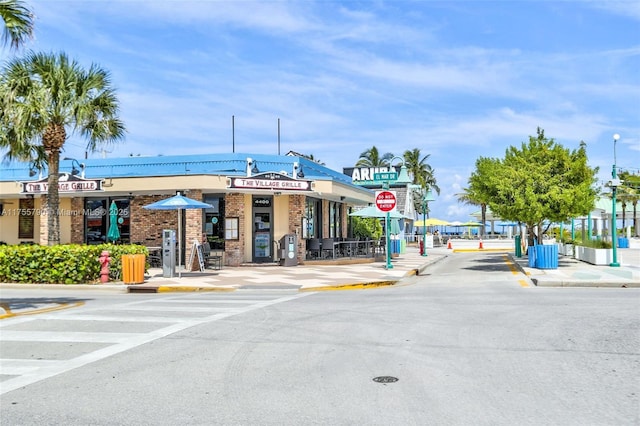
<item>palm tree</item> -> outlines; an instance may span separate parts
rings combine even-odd
[[[0,17],[4,24],[2,39],[4,44],[10,44],[11,48],[16,49],[25,43],[27,39],[33,37],[34,17],[30,10],[19,0],[0,0]]]
[[[59,157],[70,131],[87,139],[87,151],[94,151],[104,144],[117,141],[124,136],[125,127],[118,117],[119,102],[111,85],[109,73],[94,64],[86,71],[75,61],[71,61],[64,53],[52,54],[30,52],[26,57],[10,60],[0,75],[0,149],[6,150],[5,158],[36,162],[45,160],[49,169],[47,203],[48,245],[55,245],[60,243],[59,202],[58,186],[59,176]]]
[[[484,237],[485,231],[486,217],[487,207],[487,203],[482,201],[480,195],[475,193],[471,188],[463,188],[463,192],[456,195],[458,201],[464,204],[471,205],[479,206],[481,209],[481,221],[483,225],[480,229],[480,235]]]
[[[412,183],[419,186],[423,189],[418,192],[414,192],[413,202],[415,210],[421,214],[427,214],[429,210],[427,204],[423,202],[429,190],[434,190],[439,196],[440,192],[433,168],[427,162],[431,154],[422,156],[419,148],[414,149],[405,151],[403,155],[404,163],[412,177]],[[426,211],[423,212],[423,205]]]
[[[367,150],[363,151],[360,155],[355,167],[390,167],[390,161],[393,157],[393,153],[385,153],[384,155],[380,156],[378,149],[374,146]]]

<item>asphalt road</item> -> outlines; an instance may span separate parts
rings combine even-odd
[[[40,314],[11,317],[0,321],[1,424],[12,425],[161,425],[166,424],[223,425],[442,425],[640,425],[640,289],[598,288],[530,288],[501,254],[471,253],[450,257],[430,267],[425,274],[396,286],[363,290],[308,293],[278,290],[217,293],[114,295],[95,293],[38,293],[38,298],[57,297],[83,303]],[[2,291],[2,299],[34,297],[34,293]]]

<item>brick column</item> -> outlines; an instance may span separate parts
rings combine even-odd
[[[84,198],[72,198],[70,207],[71,211],[71,233],[70,242],[73,244],[83,244],[85,240],[84,229],[85,231],[84,222]]]
[[[299,263],[303,263],[306,255],[306,240],[302,240],[302,219],[304,216],[305,211],[306,195],[293,194],[289,196],[289,232],[297,235],[297,259]]]
[[[225,264],[229,266],[238,266],[244,261],[244,248],[245,228],[244,224],[245,220],[245,211],[244,194],[240,193],[230,193],[225,195],[225,217],[237,217],[239,220],[238,240],[225,240]],[[250,214],[250,209],[247,213]]]

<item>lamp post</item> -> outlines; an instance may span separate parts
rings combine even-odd
[[[68,157],[64,157],[63,160],[68,161],[72,161],[72,173],[71,171],[72,176],[76,176],[80,173],[81,177],[84,178],[85,176],[85,164],[83,163],[79,163],[79,161],[74,158]]]
[[[423,198],[422,202],[423,202],[422,206],[423,214],[423,250],[422,257],[427,256],[426,239],[426,215],[427,205],[428,201],[433,201],[435,200],[430,190],[423,188]]]
[[[620,184],[620,182],[617,178],[616,165],[616,143],[620,136],[619,134],[613,134],[614,146],[614,162],[612,170],[612,179],[611,183],[612,189],[612,233],[611,231],[612,238],[613,260],[609,266],[614,267],[619,267],[620,265],[617,260],[616,222],[616,196],[617,188]]]

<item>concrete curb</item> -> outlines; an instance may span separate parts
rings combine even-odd
[[[535,279],[531,279],[537,287],[587,287],[596,288],[600,287],[605,288],[640,288],[640,282],[634,281],[624,282],[612,280],[613,281],[605,281],[605,280],[596,282],[592,281],[564,280],[555,280]]]

